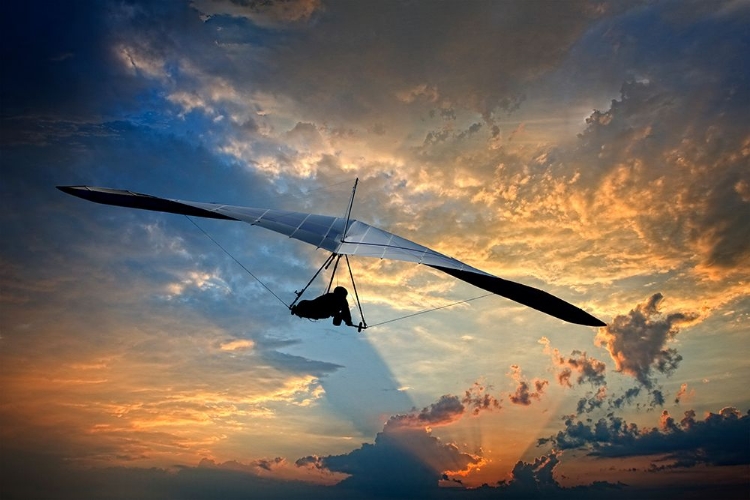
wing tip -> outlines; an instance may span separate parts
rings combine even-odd
[[[598,327],[598,328],[605,327],[608,325],[604,322],[595,317],[591,316],[591,320],[589,322],[585,323],[585,326]]]
[[[566,305],[563,309],[548,310],[540,309],[531,304],[530,306],[536,309],[551,315],[569,323],[599,328],[608,326],[607,324],[581,308],[565,302],[558,298],[554,298],[561,303]]]

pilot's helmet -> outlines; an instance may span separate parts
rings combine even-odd
[[[340,286],[336,286],[338,287],[335,287],[333,292],[336,296],[337,295],[345,297],[348,295],[348,291],[344,287]]]

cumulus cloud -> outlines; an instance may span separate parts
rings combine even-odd
[[[585,413],[589,413],[602,407],[607,395],[607,391],[606,386],[600,386],[593,395],[588,395],[586,397],[579,399],[576,410],[577,414]]]
[[[684,417],[677,422],[666,410],[661,413],[659,427],[641,429],[635,424],[611,415],[606,419],[602,418],[595,422],[566,419],[565,429],[550,437],[538,440],[540,445],[550,443],[559,449],[586,449],[590,456],[603,457],[662,456],[661,461],[672,461],[669,465],[658,468],[686,468],[701,464],[723,466],[750,464],[750,451],[747,446],[747,437],[750,430],[750,413],[742,414],[735,408],[725,408],[717,413],[708,413],[703,420],[696,419],[696,413],[692,410],[684,411]]]
[[[599,345],[606,348],[615,362],[617,370],[633,376],[648,389],[654,386],[653,374],[656,372],[669,375],[676,369],[682,359],[676,349],[666,346],[679,332],[679,327],[695,320],[698,316],[694,313],[679,312],[662,315],[659,308],[663,300],[662,294],[656,293],[645,302],[638,305],[626,315],[619,315],[612,320],[609,325],[599,331],[596,340]]]
[[[511,472],[512,479],[508,485],[516,485],[528,490],[543,490],[558,486],[553,476],[553,470],[559,463],[558,453],[551,453],[551,454],[536,458],[533,463],[527,463],[522,461],[518,461]]]
[[[560,463],[562,453],[558,451],[535,458],[532,462],[518,461],[512,469],[509,480],[499,481],[495,492],[488,488],[485,492],[496,495],[500,493],[515,498],[599,498],[603,495],[618,497],[621,490],[626,486],[618,482],[617,484],[604,481],[595,481],[589,484],[570,487],[564,487],[555,479],[555,470]]]
[[[595,387],[606,385],[606,380],[605,376],[606,366],[603,362],[591,357],[588,357],[587,353],[579,350],[573,350],[569,357],[562,356],[558,349],[551,347],[550,342],[546,337],[542,337],[538,342],[544,346],[544,352],[551,355],[556,367],[561,367],[556,376],[560,385],[572,387],[571,379],[575,371],[578,375],[575,381],[577,385],[588,383]]]
[[[461,452],[455,445],[444,443],[423,426],[428,421],[443,424],[453,422],[461,404],[457,397],[444,397],[411,419],[402,415],[392,417],[376,437],[373,444],[365,444],[348,454],[315,458],[311,456],[296,462],[301,465],[313,464],[334,472],[349,474],[337,487],[346,490],[363,490],[397,498],[411,494],[423,495],[438,491],[438,483],[445,475],[465,472],[482,464],[484,460],[478,456]]]
[[[459,420],[469,411],[475,416],[482,412],[501,408],[501,400],[497,399],[488,392],[489,388],[476,381],[470,388],[466,390],[463,397],[452,395],[442,395],[438,401],[420,410],[414,408],[411,412],[404,414],[399,414],[391,416],[384,426],[387,428],[409,427],[414,428],[426,428],[449,425]]]
[[[403,416],[394,416],[388,422],[372,444],[365,444],[348,454],[322,457],[318,456],[303,457],[295,462],[297,466],[350,475],[336,486],[336,490],[379,497],[404,498],[414,495],[421,497],[440,498],[444,495],[450,497],[450,489],[438,488],[439,481],[444,481],[454,485],[464,485],[459,477],[484,464],[485,460],[480,456],[460,452],[455,445],[443,443],[422,426],[402,425],[393,425],[394,422],[405,423]],[[501,493],[534,497],[541,493],[554,493],[562,496],[580,494],[620,486],[602,482],[571,488],[562,487],[554,477],[554,471],[560,462],[561,452],[554,452],[535,459],[531,462],[517,461],[510,474],[510,479],[500,481],[494,486],[485,485],[482,489],[465,491],[466,494],[483,498]],[[445,397],[416,415],[443,414],[443,409],[455,407],[457,399]],[[483,387],[476,384],[466,395],[476,400],[475,393],[484,391]],[[445,422],[444,417],[438,417],[436,421]]]
[[[537,378],[532,381],[525,380],[518,365],[511,365],[511,371],[508,375],[518,384],[514,393],[509,394],[509,400],[514,404],[525,406],[529,406],[533,399],[539,400],[545,388],[549,383],[549,381]]]
[[[460,419],[464,415],[465,408],[458,396],[444,395],[437,402],[432,404],[418,412],[414,412],[406,414],[394,415],[387,421],[386,428],[391,427],[405,427],[424,428],[433,426],[448,425]]]
[[[487,392],[491,387],[486,387],[478,382],[475,382],[471,388],[465,391],[462,403],[471,409],[473,415],[478,415],[480,412],[485,410],[500,409],[502,401],[497,399]]]

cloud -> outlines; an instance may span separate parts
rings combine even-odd
[[[415,428],[426,428],[449,425],[458,421],[470,410],[473,416],[477,416],[480,412],[501,409],[501,401],[487,392],[489,388],[476,381],[470,388],[466,390],[463,397],[452,395],[444,395],[437,401],[419,411],[415,408],[410,413],[393,415],[385,424],[386,428],[410,427]]]
[[[485,464],[483,457],[460,452],[455,445],[443,443],[422,426],[392,425],[395,421],[402,422],[401,416],[393,416],[372,444],[364,444],[358,449],[344,455],[322,457],[310,456],[297,460],[296,465],[351,475],[336,485],[335,490],[348,492],[366,497],[407,498],[414,496],[428,498],[451,498],[451,488],[437,488],[440,480],[455,485],[463,485],[463,481],[455,476],[461,476]],[[570,488],[562,487],[554,477],[553,472],[560,462],[560,453],[553,453],[535,459],[531,462],[518,461],[512,469],[510,479],[501,481],[494,486],[486,485],[479,489],[461,491],[469,497],[491,498],[499,494],[519,495],[523,498],[535,498],[539,493],[556,494],[551,498],[567,498],[567,494],[579,494],[621,487],[610,483],[602,482]],[[422,413],[442,413],[440,408],[455,405],[456,400],[446,404],[451,399],[444,396],[437,403],[426,408]],[[441,422],[445,422],[445,418],[436,418]]]
[[[221,343],[219,348],[223,351],[235,351],[250,350],[255,346],[255,342],[251,340],[247,339],[234,339],[229,341]]]
[[[470,409],[475,416],[485,410],[500,409],[500,402],[486,392],[486,388],[477,382],[465,392],[464,397],[445,395],[421,410],[391,416],[377,435],[373,444],[365,443],[358,449],[346,454],[326,457],[310,456],[299,459],[294,463],[301,467],[310,467],[337,473],[350,474],[336,487],[345,490],[365,491],[379,495],[392,495],[396,498],[417,494],[424,495],[431,491],[437,494],[440,480],[461,483],[452,476],[465,474],[484,463],[484,459],[478,455],[461,452],[456,445],[443,442],[432,434],[431,427],[453,425]]]
[[[549,454],[535,459],[533,463],[528,463],[521,461],[517,462],[511,473],[512,479],[508,486],[512,489],[515,487],[519,487],[525,490],[540,491],[551,488],[555,488],[559,487],[553,476],[553,470],[559,463],[558,453]]]
[[[386,423],[386,428],[391,427],[402,427],[425,428],[433,426],[448,425],[460,419],[464,415],[465,408],[458,396],[444,395],[436,402],[418,412],[392,416]]]
[[[607,393],[606,386],[600,386],[593,395],[579,399],[576,411],[577,414],[585,413],[589,413],[597,409],[601,408],[605,400]]]
[[[620,484],[615,484],[604,481],[596,481],[590,484],[571,487],[564,487],[558,483],[553,474],[555,469],[560,463],[561,453],[554,452],[534,459],[533,462],[518,461],[511,472],[511,480],[499,482],[498,492],[517,498],[588,498],[591,494],[593,499],[599,495],[616,493],[624,487]]]
[[[743,465],[750,463],[750,452],[747,447],[746,437],[750,431],[750,413],[743,415],[735,408],[724,408],[718,413],[708,413],[704,420],[697,420],[694,410],[685,411],[683,417],[678,423],[665,409],[660,416],[660,428],[639,429],[637,425],[614,416],[591,423],[567,419],[564,430],[549,438],[540,439],[539,444],[552,444],[559,449],[586,449],[589,455],[602,458],[643,456],[648,457],[660,456],[659,462],[670,461],[669,465],[657,467],[661,470],[669,468],[688,468],[701,464],[719,466]]]
[[[205,16],[224,15],[246,18],[262,26],[272,26],[287,23],[308,21],[314,13],[322,8],[321,0],[193,0],[190,5]]]
[[[549,383],[547,380],[535,379],[531,382],[524,380],[519,366],[515,365],[511,365],[511,371],[508,375],[518,384],[514,393],[508,395],[510,401],[514,404],[526,406],[530,405],[532,399],[539,400],[545,388]]]
[[[731,69],[734,53],[728,53],[725,60],[690,59],[678,58],[674,64],[694,73],[691,79],[677,82],[664,73],[665,67],[649,67],[650,79],[628,79],[621,87],[621,100],[612,100],[609,110],[593,112],[587,119],[573,161],[582,166],[591,161],[598,168],[581,170],[585,183],[595,182],[599,184],[592,210],[606,224],[627,221],[653,253],[661,258],[689,260],[699,267],[695,270],[717,278],[746,272],[750,247],[738,242],[747,241],[748,228],[741,225],[738,218],[750,215],[750,204],[742,196],[743,163],[748,159],[748,137],[737,130],[739,118],[734,79],[738,76]],[[701,114],[686,103],[702,103],[714,99],[722,102],[719,114]],[[708,84],[708,80],[719,80],[721,84]],[[737,36],[730,28],[726,36]],[[613,225],[611,233],[619,232]],[[671,32],[675,25],[666,27]]]
[[[511,498],[527,499],[542,498],[562,499],[599,498],[605,495],[611,498],[626,498],[633,493],[627,491],[626,485],[619,483],[612,483],[605,481],[595,481],[591,483],[570,487],[566,487],[560,484],[555,477],[555,469],[560,465],[562,453],[558,451],[537,457],[532,462],[518,461],[512,469],[510,479],[498,482],[497,487],[493,488],[484,487],[487,498],[495,498],[507,496]]]
[[[444,396],[418,414],[393,416],[388,420],[382,432],[378,433],[373,444],[363,444],[360,448],[346,454],[316,458],[307,457],[296,463],[303,465],[315,464],[333,472],[349,474],[337,487],[346,490],[362,491],[399,498],[412,494],[424,496],[437,491],[439,482],[447,474],[463,473],[484,463],[481,457],[461,452],[455,445],[445,443],[432,435],[427,425],[447,425],[456,421],[463,412],[463,407],[457,397]]]
[[[606,365],[597,359],[588,357],[586,352],[578,350],[573,350],[570,356],[566,358],[560,354],[559,350],[555,348],[551,348],[550,342],[546,337],[542,337],[538,342],[545,346],[543,351],[551,356],[556,366],[563,368],[556,375],[559,384],[569,387],[573,386],[570,381],[574,371],[579,374],[576,380],[577,385],[588,383],[595,387],[606,385],[605,370],[606,372]]]
[[[664,298],[660,293],[656,293],[645,302],[637,306],[626,315],[619,315],[612,320],[609,325],[600,330],[596,338],[597,344],[606,348],[615,362],[617,370],[633,376],[648,389],[654,387],[653,371],[669,375],[676,369],[683,357],[673,348],[665,347],[679,332],[679,326],[691,323],[698,318],[697,314],[680,312],[662,315],[658,309]]]
[[[472,410],[472,414],[476,416],[483,410],[501,409],[502,400],[498,400],[486,391],[492,387],[486,387],[478,382],[475,382],[471,388],[465,391],[465,395],[461,401],[465,405]]]
[[[579,374],[577,381],[578,384],[589,383],[594,386],[606,385],[605,378],[605,371],[606,367],[604,363],[593,358],[589,358],[586,353],[578,350],[574,350],[569,358],[565,359],[561,357],[558,362],[562,365],[566,365],[566,370],[576,370]]]
[[[688,383],[683,383],[680,388],[675,397],[674,403],[679,404],[683,401],[689,401],[693,399],[695,395],[695,389],[688,390]]]
[[[641,390],[641,386],[635,386],[623,392],[623,394],[617,397],[613,397],[611,400],[611,406],[617,409],[621,409],[624,405],[629,404],[636,398],[640,395]]]

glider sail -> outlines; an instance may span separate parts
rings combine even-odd
[[[497,277],[404,238],[354,219],[298,212],[166,199],[124,190],[84,186],[57,186],[61,191],[97,203],[216,219],[241,221],[280,233],[339,255],[361,256],[404,261],[427,265],[473,285],[571,323],[597,327],[606,326],[603,322],[579,308],[561,299],[541,290]]]

